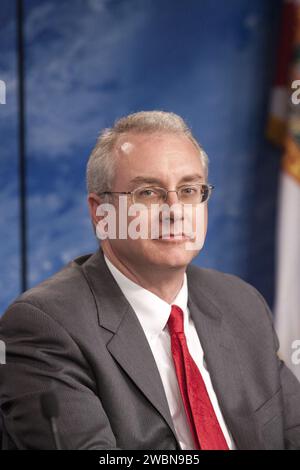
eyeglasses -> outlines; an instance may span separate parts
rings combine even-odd
[[[212,184],[194,184],[192,185],[185,185],[176,190],[169,190],[159,187],[146,186],[144,187],[139,187],[132,191],[128,192],[107,191],[99,193],[99,195],[112,194],[127,194],[132,196],[133,203],[140,203],[149,206],[152,204],[161,204],[166,202],[169,192],[177,192],[178,201],[184,204],[196,204],[208,201],[214,187]]]

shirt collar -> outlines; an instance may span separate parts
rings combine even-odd
[[[137,284],[128,278],[113,265],[108,258],[104,255],[105,261],[111,273],[136,314],[147,337],[157,336],[162,332],[166,325],[171,311],[171,305],[174,304],[178,305],[182,309],[185,314],[188,314],[187,303],[188,298],[187,277],[185,272],[184,274],[182,287],[173,302],[170,304],[165,301],[153,293]]]

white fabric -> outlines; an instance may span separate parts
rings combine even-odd
[[[286,173],[282,171],[280,184],[278,225],[277,232],[278,236],[277,243],[277,268],[275,314],[275,325],[280,342],[280,347],[279,354],[300,381],[300,184],[296,180]]]
[[[171,310],[171,305],[126,277],[104,256],[107,265],[120,288],[135,312],[147,338],[160,374],[174,425],[176,433],[182,449],[195,449],[185,412],[176,375],[171,349],[171,343],[167,323]],[[209,373],[205,367],[201,344],[187,306],[188,294],[187,277],[184,273],[183,286],[172,303],[177,305],[184,311],[184,329],[189,351],[201,373],[217,417],[230,450],[235,448],[232,438],[227,428],[219,406],[217,398],[213,389]]]

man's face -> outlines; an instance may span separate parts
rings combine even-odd
[[[205,182],[204,172],[198,151],[192,142],[185,136],[158,133],[152,134],[128,134],[120,138],[116,146],[117,158],[116,174],[113,183],[112,191],[132,191],[137,188],[153,186],[160,187],[170,190],[178,189],[184,185]],[[129,237],[125,239],[108,239],[102,242],[103,249],[108,242],[114,252],[119,259],[132,265],[156,269],[177,268],[186,267],[198,253],[200,248],[187,249],[187,238],[183,236],[178,240],[161,238],[151,239],[150,228],[153,221],[148,210],[144,211],[144,216],[148,217],[149,227],[149,237],[145,239],[133,239]],[[196,214],[194,208],[191,215],[193,230],[197,225],[204,243],[207,227],[207,203],[202,203],[196,226]],[[170,226],[170,233],[177,233],[175,222],[178,218],[174,211],[168,219]],[[166,204],[170,205],[179,203],[176,192],[170,192]],[[114,195],[112,200],[116,208],[117,217],[119,218],[119,195]],[[160,213],[159,224],[159,233],[162,234],[162,225],[163,217]],[[133,203],[130,194],[127,201],[128,206]],[[179,216],[183,220],[183,215]]]

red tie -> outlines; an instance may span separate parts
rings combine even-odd
[[[168,322],[168,326],[171,337],[171,348],[178,382],[184,406],[196,448],[204,450],[229,450],[216,416],[200,372],[189,352],[184,332],[183,319],[183,312],[181,308],[176,305],[172,305],[171,312]]]

